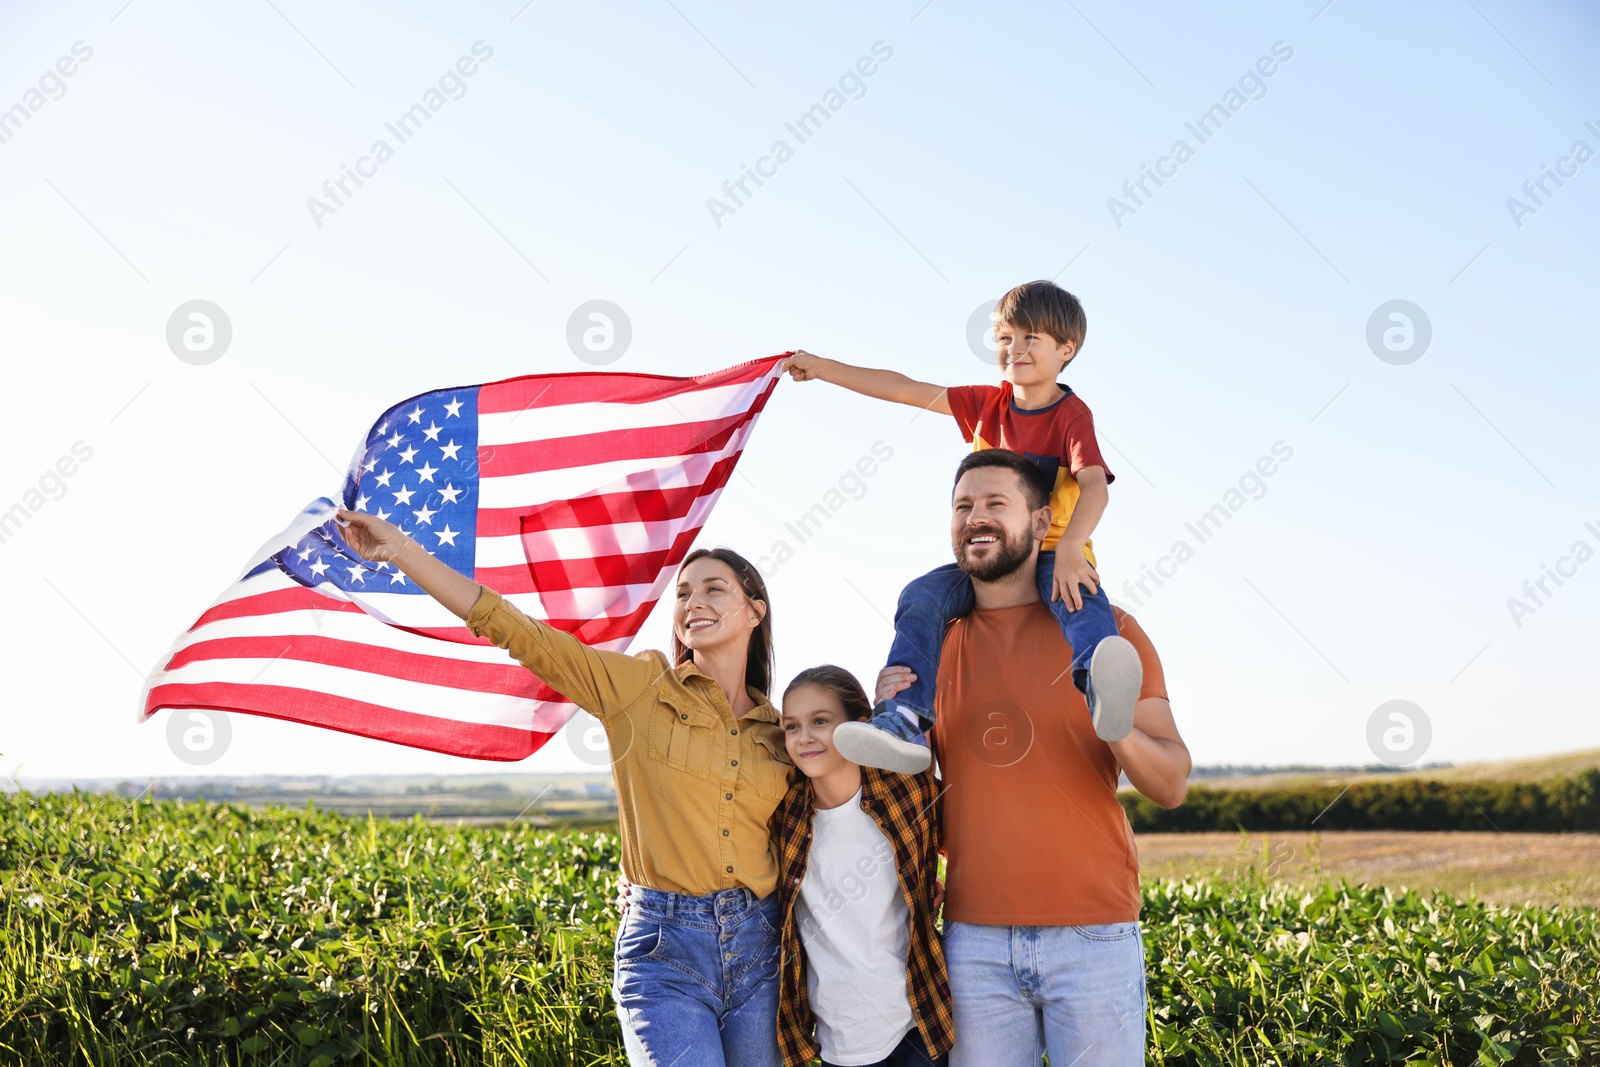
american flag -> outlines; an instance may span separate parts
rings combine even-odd
[[[367,434],[346,475],[341,506],[388,518],[454,569],[499,592],[525,612],[602,649],[625,651],[703,527],[781,373],[776,356],[691,378],[600,372],[540,375],[422,394],[387,410]],[[332,518],[336,503],[324,496],[256,553],[242,575],[180,639],[146,688],[142,718],[164,709],[212,709],[285,719],[454,755],[501,760],[523,759],[541,747],[574,714],[575,706],[467,628],[391,565],[366,563],[345,545]]]

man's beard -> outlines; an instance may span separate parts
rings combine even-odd
[[[956,560],[959,567],[974,580],[992,583],[1005,579],[1019,570],[1033,556],[1034,542],[1030,530],[1024,530],[1014,533],[1003,528],[994,527],[965,532],[956,550]],[[996,552],[980,564],[969,557],[969,537],[988,535],[997,536]]]

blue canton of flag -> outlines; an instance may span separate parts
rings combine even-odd
[[[476,517],[479,495],[477,388],[426,393],[388,409],[372,428],[346,476],[342,506],[389,520],[458,572],[470,576],[475,572]],[[275,565],[301,584],[312,588],[325,583],[345,592],[423,593],[390,563],[373,564],[359,558],[344,545],[331,518],[262,564],[261,570]]]

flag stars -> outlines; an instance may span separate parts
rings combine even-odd
[[[420,481],[432,482],[434,474],[438,473],[438,469],[432,467],[425,461],[425,465],[416,471]]]
[[[376,477],[376,486],[389,487],[394,472],[386,468],[384,472]]]
[[[390,517],[391,513],[384,510],[380,507],[376,515],[380,520],[387,521]]]
[[[419,403],[412,412],[407,413],[408,424],[420,424],[420,418],[424,412]]]
[[[315,549],[308,545],[300,552],[296,555],[301,564],[307,562]]]
[[[413,462],[414,458],[417,453],[417,449],[413,446],[409,446],[399,454],[402,462],[409,463]]]
[[[368,510],[367,506],[370,501],[369,497],[365,495],[358,495],[354,505],[355,510],[364,512]]]
[[[431,520],[438,511],[428,508],[425,503],[420,510],[413,511],[414,516],[419,524],[426,524],[431,525]]]
[[[365,583],[365,569],[358,565],[352,565],[348,567],[350,574],[350,580],[352,583],[359,582],[364,585]]]
[[[397,430],[385,441],[391,449],[396,448],[404,439],[402,435]]]
[[[375,455],[368,459],[362,468],[365,473],[373,473],[375,470],[377,459]]]
[[[455,538],[459,535],[460,531],[453,531],[447,523],[446,527],[440,531],[433,531],[439,540],[439,545],[448,544],[455,547]]]
[[[330,565],[324,562],[319,555],[316,563],[312,564],[309,569],[315,578],[321,578],[324,573],[328,570]]]
[[[452,483],[448,483],[444,489],[438,490],[438,494],[445,503],[455,503],[464,490],[455,488]]]
[[[452,438],[448,444],[440,447],[444,460],[457,460],[457,454],[463,446],[456,444]]]
[[[425,440],[436,441],[442,428],[430,419],[430,424],[424,431]]]
[[[447,419],[451,417],[459,417],[462,403],[459,399],[453,397],[451,402],[446,404],[445,407],[447,414]]]
[[[397,505],[408,505],[415,491],[408,488],[402,484],[401,489],[393,494]]]
[[[391,585],[399,583],[397,584],[406,585],[406,578],[403,572],[396,571],[394,575],[391,578]]]

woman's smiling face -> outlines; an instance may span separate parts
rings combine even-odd
[[[700,557],[679,571],[674,614],[674,629],[679,640],[690,650],[703,652],[735,643],[746,644],[765,613],[765,605],[746,596],[733,569],[726,562],[710,557]]]
[[[850,720],[837,694],[829,687],[813,684],[805,684],[792,688],[783,699],[781,721],[788,755],[796,767],[809,777],[815,778],[829,773],[847,762],[832,745],[835,726]]]

